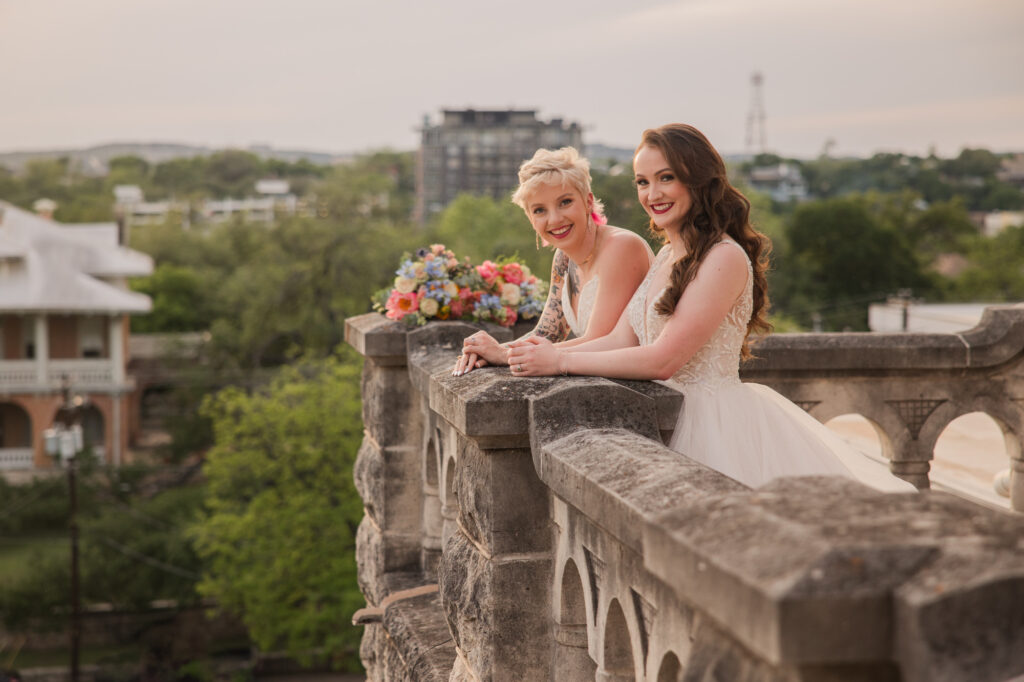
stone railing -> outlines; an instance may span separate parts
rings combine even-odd
[[[770,385],[823,422],[842,414],[859,413],[873,425],[893,472],[921,488],[930,486],[928,476],[935,445],[946,426],[960,415],[981,411],[993,418],[1003,432],[1011,475],[1010,497],[1014,509],[1024,512],[1024,461],[1020,444],[1024,438],[1024,304],[988,307],[979,326],[958,334],[796,334],[771,336],[753,349],[758,357],[742,368],[743,379]]]
[[[487,368],[456,379],[449,372],[470,325],[438,322],[411,332],[372,313],[348,320],[345,338],[365,356],[363,387],[364,440],[354,474],[366,511],[357,539],[360,584],[369,605],[355,616],[366,628],[361,652],[370,680],[577,680],[898,681],[1001,681],[1024,672],[1024,607],[1024,517],[975,505],[944,493],[885,495],[847,480],[821,477],[782,479],[754,491],[663,446],[681,404],[681,395],[659,384],[583,377],[515,379],[503,368]],[[760,372],[786,344],[762,346]]]

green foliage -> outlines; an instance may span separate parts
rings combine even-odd
[[[972,245],[968,258],[970,264],[967,269],[960,274],[955,283],[955,296],[963,300],[968,300],[996,302],[1001,301],[1015,302],[1024,300],[1024,227],[1010,227],[992,238],[976,240]]]
[[[535,233],[521,208],[506,200],[497,200],[487,197],[464,194],[460,196],[439,215],[429,241],[442,243],[454,252],[459,259],[469,257],[475,264],[501,255],[516,256],[540,277],[546,279],[551,267],[553,252],[550,248],[537,248]]]
[[[199,598],[195,588],[201,566],[186,531],[200,513],[204,493],[201,487],[189,486],[169,489],[150,499],[107,505],[101,515],[84,523],[81,532],[82,589],[84,601],[110,603],[123,609],[144,610],[153,599],[173,599],[182,608],[196,604]]]
[[[195,585],[199,570],[199,562],[185,533],[185,527],[197,517],[202,499],[201,488],[178,488],[166,491],[148,500],[120,501],[100,478],[83,478],[79,485],[79,497],[95,501],[79,510],[81,595],[84,603],[109,603],[118,608],[144,609],[155,599],[174,599],[183,607],[198,601]],[[31,567],[0,583],[0,616],[8,628],[57,627],[66,623],[66,611],[70,598],[69,555],[67,551],[43,551],[42,547],[28,556],[24,563]],[[68,520],[66,498],[59,526],[66,531]]]
[[[619,168],[617,174],[593,172],[592,185],[593,193],[604,203],[606,216],[611,225],[626,228],[636,232],[647,239],[653,246],[657,247],[657,238],[652,235],[649,229],[649,218],[637,198],[637,193],[631,170]]]
[[[217,152],[206,159],[202,174],[203,184],[214,197],[241,197],[253,194],[255,184],[264,174],[264,164],[258,156],[249,152],[231,149]]]
[[[227,388],[208,400],[204,409],[213,421],[216,441],[204,468],[208,479],[207,514],[192,528],[197,548],[205,563],[200,592],[216,599],[220,607],[240,616],[256,643],[266,651],[284,647],[295,656],[306,656],[311,649],[321,648],[338,664],[350,657],[361,632],[344,626],[363,602],[357,586],[354,547],[356,528],[362,516],[362,505],[353,483],[352,467],[362,436],[359,395],[359,364],[350,351],[344,357],[302,362],[282,369],[266,389],[251,394],[237,388]]]
[[[205,289],[203,278],[196,270],[166,262],[157,266],[152,276],[134,281],[132,288],[151,297],[153,305],[152,311],[146,315],[136,315],[131,319],[132,331],[137,333],[193,331],[206,330],[209,326],[212,318],[209,308],[209,292]]]
[[[866,311],[868,302],[881,299],[901,288],[919,287],[930,284],[902,235],[873,215],[864,197],[848,197],[804,204],[795,211],[788,233],[789,253],[785,266],[800,283],[805,295],[830,314],[826,322],[831,329],[866,329]]]

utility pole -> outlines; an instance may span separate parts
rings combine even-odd
[[[77,506],[77,456],[84,450],[84,441],[82,429],[79,419],[85,400],[79,395],[72,396],[68,377],[64,376],[62,384],[63,403],[55,418],[54,426],[44,432],[46,452],[57,457],[58,463],[67,462],[70,516],[69,525],[70,540],[71,606],[70,641],[70,682],[79,682],[79,656],[81,633],[81,619]]]

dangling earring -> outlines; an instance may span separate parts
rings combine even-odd
[[[535,236],[536,250],[538,250],[539,251],[541,246],[540,241],[539,233],[535,232]]]

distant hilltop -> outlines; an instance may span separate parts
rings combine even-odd
[[[83,172],[101,175],[106,174],[109,160],[121,156],[137,156],[151,163],[161,163],[172,159],[209,155],[220,150],[216,148],[170,143],[112,143],[80,149],[33,150],[0,152],[0,165],[18,173],[28,161],[39,159],[51,159],[67,157],[79,163]],[[317,151],[276,149],[266,145],[252,145],[243,149],[262,157],[294,162],[304,159],[315,164],[329,165],[351,160],[356,155],[351,153],[337,154]]]

